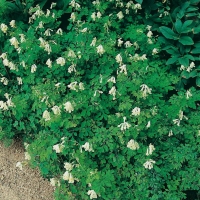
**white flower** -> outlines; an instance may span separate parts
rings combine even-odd
[[[133,45],[130,41],[126,41],[124,44],[126,49],[127,48],[128,48],[132,46]],[[136,43],[135,41],[134,45]]]
[[[76,56],[73,50],[69,50],[68,55],[68,57],[73,58],[77,57]]]
[[[23,166],[21,162],[17,162],[16,165],[16,167],[20,169],[21,171]]]
[[[123,131],[130,128],[132,126],[124,120],[126,120],[126,117],[123,117],[124,122],[117,126],[120,127],[121,131]]]
[[[23,34],[19,34],[20,38],[20,42],[23,43],[25,40],[26,42],[25,35]]]
[[[173,120],[174,124],[177,124],[177,126],[180,126],[180,121],[182,120],[176,119]]]
[[[151,90],[153,90],[147,86],[148,85],[143,84],[140,86],[141,88],[143,98],[147,98],[145,97],[149,94],[151,94]]]
[[[71,73],[74,71],[75,73],[76,71],[75,66],[77,65],[73,64],[68,68],[68,72]]]
[[[188,98],[192,97],[192,95],[189,89],[188,91],[187,89],[186,94],[186,99],[190,99]]]
[[[9,66],[9,62],[7,58],[3,60],[3,65],[5,66]]]
[[[0,58],[5,59],[7,58],[7,53],[2,53],[0,57]]]
[[[96,90],[93,96],[96,96],[97,91],[100,95],[101,94],[103,93],[103,91],[97,90]]]
[[[49,58],[46,62],[46,64],[50,69],[52,66],[52,62]]]
[[[132,115],[136,116],[140,115],[140,108],[139,107],[135,107],[132,111]]]
[[[38,28],[44,28],[43,24],[45,24],[41,21],[40,20],[38,27],[37,26],[36,31],[37,29]]]
[[[64,66],[65,64],[65,59],[61,57],[60,57],[56,60],[57,64],[59,64],[60,66]]]
[[[143,60],[147,60],[146,55],[147,54],[143,54],[140,58],[140,60],[145,61]]]
[[[6,102],[0,101],[0,109],[7,110],[8,110],[8,106],[7,106]]]
[[[17,69],[14,63],[10,62],[9,61],[8,66],[10,69],[11,70],[16,70]]]
[[[158,53],[158,49],[154,48],[152,51],[152,55],[154,55]]]
[[[139,149],[139,144],[135,141],[132,139],[127,143],[127,147],[132,150],[136,150]]]
[[[71,171],[73,169],[73,165],[71,163],[67,162],[64,163],[64,167],[67,171]]]
[[[63,34],[63,32],[61,28],[59,28],[56,32],[56,34],[61,35]]]
[[[4,77],[3,76],[0,80],[4,85],[8,85],[8,79]]]
[[[46,109],[43,113],[43,116],[42,116],[45,120],[46,121],[50,120],[51,118],[50,119],[50,114]]]
[[[31,73],[34,73],[36,71],[37,67],[34,63],[31,67]]]
[[[51,13],[49,9],[47,9],[46,15],[44,16],[49,17],[50,13]]]
[[[192,68],[196,67],[195,66],[194,62],[191,62],[189,67]]]
[[[45,36],[51,36],[51,32],[54,30],[48,28],[44,33]]]
[[[6,102],[9,108],[10,107],[15,107],[14,103],[12,102],[11,98],[8,98]]]
[[[110,89],[109,94],[113,96],[113,100],[117,99],[115,98],[116,94],[116,87],[114,86]]]
[[[123,43],[123,42],[120,37],[118,40],[118,47],[121,47]]]
[[[85,144],[81,146],[81,147],[85,149],[85,151],[92,152],[94,152],[93,148],[92,150],[92,145],[89,144],[89,142],[86,142]]]
[[[148,31],[147,36],[149,38],[151,38],[153,34],[152,31]]]
[[[60,87],[60,84],[62,83],[58,83],[54,85],[56,86],[54,87],[58,87],[56,88]]]
[[[8,26],[2,23],[0,27],[2,31],[2,32],[6,33],[8,28]]]
[[[87,28],[85,28],[80,31],[80,32],[84,33],[87,32]]]
[[[117,63],[119,63],[121,66],[122,62],[122,58],[120,54],[118,54],[115,58]]]
[[[56,5],[57,4],[53,2],[51,5],[50,9],[54,8]]]
[[[133,44],[136,50],[139,49],[139,46],[137,42],[133,42],[135,43]]]
[[[90,196],[90,199],[96,199],[97,197],[97,195],[95,191],[94,190],[90,190],[86,193]]]
[[[181,65],[180,69],[181,71],[185,70],[185,66],[183,65]]]
[[[113,75],[110,79],[109,78],[107,82],[117,83],[116,82],[115,77]]]
[[[170,138],[173,134],[172,130],[170,130],[168,135]]]
[[[47,42],[44,47],[44,50],[48,52],[49,55],[52,51],[51,47]]]
[[[142,9],[141,4],[138,4],[138,3],[134,5],[134,8],[135,10]]]
[[[94,22],[96,18],[96,13],[94,11],[91,16],[91,17],[93,20]]]
[[[123,14],[121,10],[117,15],[118,18],[121,19],[125,16]]]
[[[151,124],[149,120],[146,126],[148,129],[151,125]]]
[[[16,48],[18,48],[18,44],[19,44],[18,40],[14,37],[9,40],[11,44],[12,45]]]
[[[70,18],[74,23],[76,19],[76,16],[74,12],[72,12]]]
[[[17,77],[18,85],[22,85],[22,78],[21,77]]]
[[[100,46],[96,47],[97,49],[97,53],[101,55],[105,52],[105,51],[102,45],[98,45]]]
[[[96,37],[94,37],[90,45],[91,46],[95,46],[96,45],[96,41],[97,41]]]
[[[57,153],[61,153],[62,152],[64,147],[66,147],[62,144],[57,144],[53,146],[53,150],[57,151],[55,152]]]
[[[127,72],[126,65],[124,64],[119,67],[120,69],[120,73],[125,73],[123,74],[127,75]]]
[[[153,41],[149,38],[148,37],[147,43],[149,44],[153,44]]]
[[[31,157],[29,153],[27,152],[25,152],[25,160],[31,160]]]
[[[10,26],[13,28],[15,28],[15,20],[13,20],[10,22]]]
[[[70,172],[69,177],[68,183],[74,183],[74,179],[72,174]]]
[[[67,87],[71,89],[69,90],[75,90],[76,91],[77,90],[76,85],[77,87],[77,81],[70,83]]]
[[[52,106],[52,110],[55,115],[60,115],[61,112],[59,107],[58,106],[54,106],[53,108]]]
[[[102,15],[98,10],[97,14],[97,18],[101,18]]]
[[[155,149],[154,145],[153,145],[150,143],[148,148],[147,149],[146,156],[148,156],[152,154]]]
[[[79,84],[79,88],[80,90],[84,90],[85,88],[84,89],[84,85],[81,81]]]
[[[69,179],[70,174],[69,171],[66,171],[63,175],[63,180],[64,180],[68,181]]]
[[[147,26],[146,28],[149,32],[151,30],[152,26],[148,25]]]
[[[51,178],[50,180],[50,184],[53,186],[56,186],[56,182],[57,182],[55,178]]]
[[[147,160],[143,165],[146,169],[152,169],[153,167],[153,163],[155,163],[155,161],[151,159]]]
[[[71,103],[69,101],[64,104],[64,108],[66,111],[67,112],[72,113],[70,112],[74,111],[74,109]]]

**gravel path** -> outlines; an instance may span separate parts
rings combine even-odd
[[[15,142],[13,145],[6,149],[2,143],[0,143],[0,200],[53,200],[53,188],[48,181],[43,179],[40,175],[39,170],[35,169],[31,169],[31,168],[27,166],[23,167],[22,171],[18,168],[16,168],[16,163],[19,161],[24,161],[24,150],[20,142]]]

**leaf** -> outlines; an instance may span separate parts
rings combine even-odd
[[[180,19],[177,19],[176,23],[175,21],[175,28],[178,33],[181,33],[182,27],[182,23]]]
[[[173,58],[169,58],[166,63],[166,65],[169,65],[175,63],[178,59],[178,57],[171,57]]]
[[[195,48],[190,52],[193,54],[200,54],[200,48]]]
[[[143,0],[136,0],[137,3],[142,4]]]
[[[187,79],[189,78],[189,72],[185,71],[184,70],[181,74],[181,77]]]
[[[193,78],[197,76],[197,71],[195,70],[190,73],[189,74],[190,79],[192,77]]]
[[[179,58],[178,60],[181,65],[188,66],[189,64],[189,59],[185,57],[181,57],[183,58]]]
[[[188,20],[184,22],[182,28],[183,29],[187,28],[188,26],[192,24],[193,20]]]
[[[193,32],[194,34],[198,34],[200,31],[200,26],[196,26],[198,27],[193,28]]]
[[[159,29],[164,36],[168,39],[172,39],[177,40],[178,39],[177,34],[173,32],[174,31],[169,28],[164,26],[161,26]]]
[[[200,77],[197,77],[196,80],[196,84],[199,88],[200,86]]]
[[[194,43],[191,37],[187,36],[182,36],[179,40],[180,43],[184,45],[193,45]]]
[[[191,5],[192,4],[196,4],[199,3],[199,0],[190,0]]]

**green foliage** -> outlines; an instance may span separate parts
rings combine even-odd
[[[199,24],[192,17],[198,18],[198,13],[196,1],[173,2],[145,1],[126,2],[120,1],[68,1],[58,1],[56,5],[50,1],[19,1],[11,2],[20,9],[13,11],[13,18],[9,15],[5,19],[0,31],[0,38],[2,49],[0,65],[1,72],[0,83],[0,139],[9,142],[14,138],[21,137],[25,143],[26,157],[32,167],[38,166],[43,176],[48,179],[55,188],[55,199],[106,199],[150,199],[154,200],[167,199],[186,199],[185,190],[199,190],[199,160],[200,112],[199,108],[200,94],[199,90],[200,82],[198,55],[199,48],[198,37]],[[18,17],[17,12],[24,13]]]

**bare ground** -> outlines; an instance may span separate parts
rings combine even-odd
[[[20,168],[16,168],[16,164],[19,160],[19,162],[24,161],[24,150],[21,142],[14,142],[9,148],[5,148],[1,142],[0,145],[0,200],[53,200],[53,193],[54,189],[47,180],[44,180],[41,176],[38,169],[32,169],[26,165],[21,172]]]

